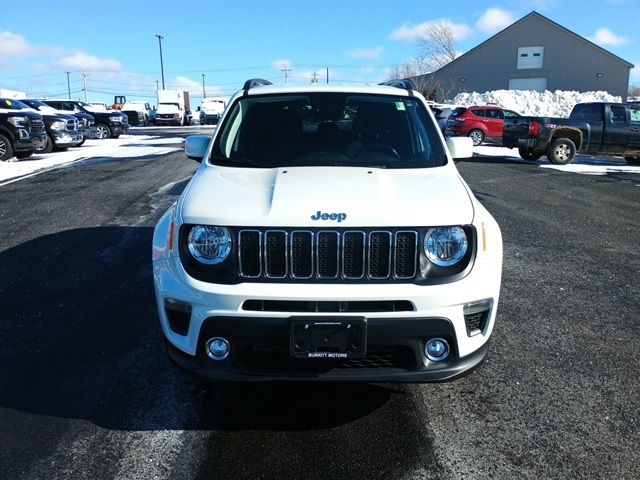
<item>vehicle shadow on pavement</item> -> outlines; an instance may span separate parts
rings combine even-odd
[[[393,398],[405,396],[403,391],[376,385],[235,385],[202,383],[183,373],[168,360],[156,311],[150,258],[152,229],[148,227],[100,227],[69,230],[37,238],[0,252],[0,304],[2,308],[2,334],[0,338],[0,356],[3,366],[0,376],[0,408],[50,417],[87,420],[100,427],[118,430],[308,430],[332,428],[360,419],[381,408]]]

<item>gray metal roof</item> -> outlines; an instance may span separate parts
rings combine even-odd
[[[556,27],[565,31],[577,39],[602,52],[616,60],[622,63],[629,68],[633,68],[635,66],[627,61],[583,37],[542,15],[535,11],[533,11],[504,29],[497,33],[459,57],[453,60],[438,70],[431,73],[431,75],[445,70],[452,65],[457,63],[470,53],[481,48],[488,43],[508,30],[516,27],[517,25],[531,17],[536,17],[543,20]]]

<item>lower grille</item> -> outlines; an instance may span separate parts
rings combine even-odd
[[[275,345],[266,345],[256,344],[245,347],[241,352],[239,362],[244,368],[256,371],[299,373],[322,373],[337,369],[352,369],[381,368],[410,370],[416,368],[416,360],[413,350],[407,346],[373,346],[369,347],[365,356],[359,359],[339,360],[297,359],[290,356],[288,347]]]
[[[383,300],[369,301],[295,301],[283,300],[279,301],[269,300],[247,300],[243,302],[242,310],[249,311],[280,312],[313,313],[361,313],[384,312],[398,312],[415,311],[414,305],[410,301],[402,300],[391,300],[387,301]]]
[[[239,273],[241,277],[250,278],[287,279],[312,279],[329,280],[333,279],[356,280],[366,278],[372,280],[384,280],[388,279],[407,280],[413,279],[417,272],[418,234],[416,230],[373,230],[368,232],[357,230],[248,230],[238,232],[238,257]]]

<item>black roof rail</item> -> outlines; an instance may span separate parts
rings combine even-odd
[[[411,80],[407,79],[396,79],[385,82],[380,83],[379,85],[383,85],[408,90],[415,90],[415,86]]]
[[[243,87],[244,95],[246,95],[250,89],[256,87],[260,86],[273,85],[270,81],[263,79],[257,78],[253,78],[255,79],[250,79],[245,82]]]

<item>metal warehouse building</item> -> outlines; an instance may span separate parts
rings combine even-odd
[[[566,90],[585,92],[602,90],[626,100],[630,73],[633,65],[590,41],[576,34],[536,12],[532,12],[474,48],[433,73],[414,78],[417,87],[426,94],[439,99],[452,98],[459,92],[481,92],[504,89],[545,91]]]

